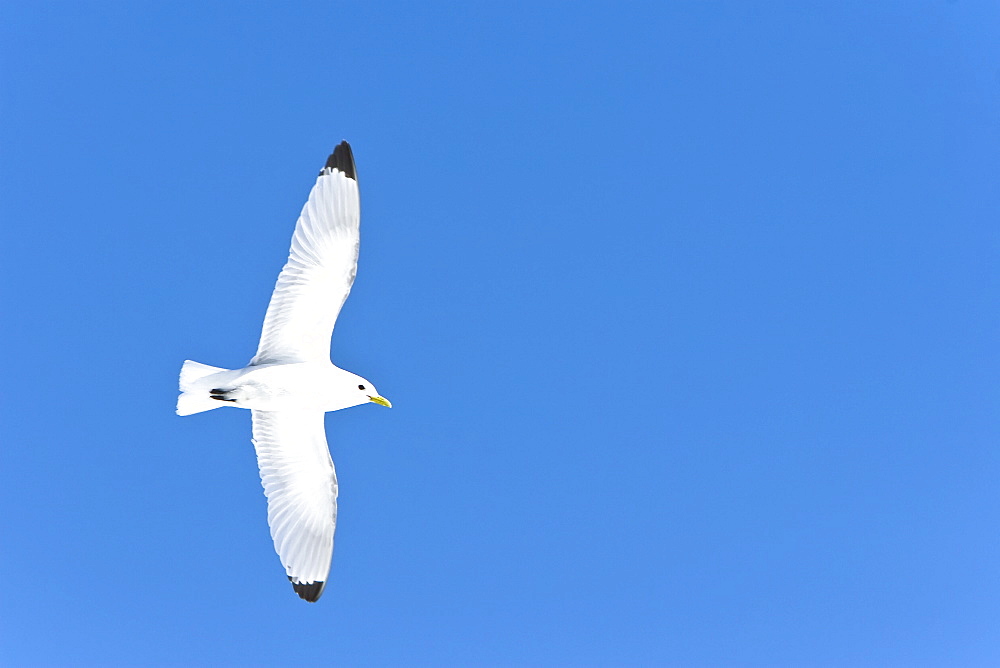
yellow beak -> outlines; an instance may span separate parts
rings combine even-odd
[[[379,405],[389,408],[393,407],[392,406],[390,401],[380,396],[375,396],[373,397],[369,397],[370,401]]]

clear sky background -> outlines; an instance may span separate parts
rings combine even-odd
[[[418,3],[4,3],[0,8],[0,346],[0,662],[7,665],[1000,666],[1000,357],[1000,41],[1000,7],[994,2],[909,0],[896,2]],[[333,361],[372,380],[395,408],[362,407],[327,415],[327,431],[342,486],[331,582],[318,605],[294,596],[271,545],[246,412],[227,409],[181,419],[174,415],[177,373],[184,358],[235,368],[248,362],[300,208],[330,149],[344,138],[355,148],[362,195],[362,248],[358,280],[333,335]]]

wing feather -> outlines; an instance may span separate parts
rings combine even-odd
[[[356,273],[359,245],[360,200],[352,151],[346,141],[337,146],[320,173],[296,224],[289,257],[279,276],[268,307],[257,352],[250,364],[329,361],[331,335],[337,318],[353,284]]]
[[[261,479],[268,502],[268,522],[276,550],[297,593],[307,600],[317,600],[321,594],[330,569],[336,520],[338,487],[335,470],[326,440],[323,413],[316,411],[279,411],[269,412],[253,410],[252,414],[253,438]]]

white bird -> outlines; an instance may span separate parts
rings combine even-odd
[[[323,413],[368,403],[391,407],[368,380],[333,365],[330,360],[330,341],[335,322],[355,279],[359,246],[360,203],[355,164],[349,144],[344,140],[329,156],[296,223],[289,258],[279,276],[266,313],[257,353],[247,367],[233,371],[185,360],[180,373],[177,415],[188,415],[226,406],[251,409],[253,441],[268,507],[268,522],[276,550],[296,593],[306,601],[317,601],[325,587],[331,563],[337,511],[338,485],[325,434]]]

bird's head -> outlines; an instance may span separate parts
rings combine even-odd
[[[356,401],[356,405],[360,405],[366,403],[374,403],[386,407],[391,407],[391,402],[380,395],[371,382],[357,375],[351,374],[353,377],[351,380],[353,387],[352,392]]]

